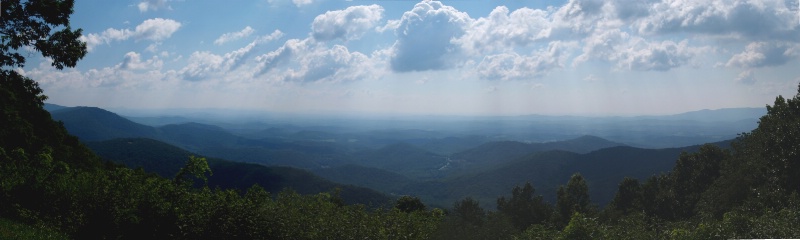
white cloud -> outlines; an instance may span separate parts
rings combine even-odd
[[[338,39],[348,40],[360,38],[363,33],[371,28],[381,20],[384,10],[380,5],[373,5],[367,6],[352,6],[343,10],[329,11],[316,17],[312,24],[312,35],[316,40],[323,41]]]
[[[374,77],[374,67],[370,58],[362,53],[349,51],[345,46],[335,45],[329,48],[322,44],[317,44],[309,39],[289,39],[281,48],[255,58],[258,63],[256,77],[264,77],[282,82],[333,82],[350,81]]]
[[[618,29],[608,29],[610,30],[603,31],[597,30],[591,35],[583,39],[583,53],[574,59],[573,64],[574,66],[591,59],[604,59],[608,60],[612,56],[617,54],[625,47],[621,46],[626,43],[630,38],[629,34]]]
[[[164,87],[165,80],[172,79],[173,70],[162,71],[163,61],[156,56],[146,60],[142,60],[141,54],[134,52],[128,52],[123,57],[122,62],[109,67],[90,69],[83,71],[79,71],[75,69],[59,70],[52,67],[48,61],[42,61],[39,66],[24,72],[24,75],[36,79],[45,89],[53,89],[66,90],[72,94],[90,91],[107,93],[111,90],[115,90],[126,89],[125,93],[142,93],[139,91],[130,91]],[[50,91],[57,93],[60,91]]]
[[[396,26],[395,33],[398,39],[392,47],[390,61],[391,69],[396,72],[403,72],[447,69],[453,67],[461,51],[460,46],[452,41],[463,35],[467,26],[473,21],[466,13],[436,1],[424,1],[415,5],[413,9],[404,13],[399,22],[390,25]]]
[[[314,2],[311,0],[292,0],[292,1],[297,7],[301,7],[305,5],[308,5]]]
[[[537,9],[522,8],[510,13],[508,8],[504,6],[496,7],[486,18],[480,18],[474,21],[463,36],[455,41],[461,44],[466,51],[472,54],[484,54],[490,52],[521,46],[527,46],[536,41],[549,38],[551,23],[548,12]]]
[[[756,79],[752,70],[748,70],[739,74],[735,80],[736,82],[747,85],[751,85],[755,84],[756,80]]]
[[[610,56],[610,60],[616,60],[618,67],[625,69],[643,71],[666,71],[683,65],[689,62],[690,59],[705,49],[688,46],[688,41],[684,40],[678,43],[672,41],[652,42],[648,42],[642,38],[638,38],[633,40],[628,47],[619,51],[615,54]]]
[[[643,17],[650,15],[650,6],[660,0],[613,0],[608,2],[608,5],[613,12],[616,17],[622,20],[631,20]]]
[[[178,72],[182,77],[183,79],[191,81],[199,81],[209,79],[215,73],[219,73],[219,70],[223,67],[224,58],[219,55],[213,54],[207,51],[201,51],[199,52],[195,52],[191,54],[188,60],[188,64]]]
[[[148,40],[156,42],[162,41],[170,37],[181,27],[181,23],[170,19],[155,18],[146,20],[137,26],[136,26],[134,30],[126,29],[115,29],[111,28],[107,29],[101,33],[92,33],[80,37],[80,40],[86,42],[88,50],[92,50],[96,46],[102,44],[108,44],[114,41],[122,41],[132,38],[136,40]]]
[[[754,42],[747,45],[744,52],[735,55],[731,57],[726,66],[731,67],[750,68],[782,65],[793,59],[797,58],[800,54],[800,44],[772,41],[774,42]]]
[[[138,40],[144,39],[145,40],[157,41],[161,41],[170,37],[174,33],[181,27],[181,23],[170,19],[155,18],[146,20],[140,25],[136,26],[135,30],[131,36]]]
[[[167,0],[144,0],[146,1],[141,1],[137,6],[141,13],[142,12],[146,12],[151,10],[153,11],[166,8],[171,10],[171,7],[167,4]]]
[[[246,61],[254,54],[256,47],[263,43],[269,42],[280,38],[285,34],[279,30],[275,30],[273,33],[258,38],[246,46],[231,52],[225,54],[224,56],[226,65],[226,69],[230,70],[235,69],[242,65]]]
[[[246,26],[245,28],[237,32],[234,32],[226,33],[222,35],[214,41],[215,46],[216,45],[221,45],[227,42],[233,41],[246,37],[250,36],[251,34],[255,32],[255,30],[249,26]]]
[[[684,32],[712,35],[729,36],[738,38],[757,39],[772,39],[777,38],[797,41],[800,37],[799,24],[797,13],[788,9],[783,0],[766,0],[760,1],[738,0],[699,0],[695,1],[679,0],[669,0],[654,4],[650,8],[650,15],[642,19],[634,24],[640,33],[650,33],[664,34]]]
[[[562,67],[568,56],[568,50],[574,46],[574,44],[558,42],[551,42],[547,48],[536,52],[530,56],[524,56],[513,53],[505,53],[486,56],[478,65],[476,70],[477,74],[481,79],[494,80],[529,80],[535,78],[540,77],[553,70]]]
[[[294,39],[290,39],[285,42],[283,46],[275,50],[257,57],[255,59],[259,64],[259,71],[256,75],[261,75],[266,73],[275,68],[286,63],[291,59],[297,54],[301,52],[305,52],[308,44],[308,39],[304,40]]]
[[[163,61],[156,56],[152,58],[145,61],[141,61],[141,55],[135,52],[129,52],[125,54],[125,55],[122,63],[116,65],[116,68],[126,70],[141,70],[156,69],[160,69],[163,65]]]

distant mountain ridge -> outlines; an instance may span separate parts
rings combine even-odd
[[[514,159],[537,152],[545,151],[558,150],[579,153],[587,153],[605,148],[621,146],[627,146],[624,144],[618,143],[594,136],[585,135],[574,139],[542,143],[525,143],[514,141],[489,142],[468,150],[454,154],[450,158],[451,168],[458,169],[470,169],[481,168],[490,165],[504,164]]]
[[[349,204],[355,203],[380,205],[392,202],[390,197],[367,188],[340,184],[329,181],[304,170],[287,167],[272,167],[254,164],[234,162],[216,158],[208,158],[208,162],[212,172],[208,184],[212,187],[231,188],[243,191],[257,183],[266,190],[274,194],[288,188],[303,194],[315,194],[321,192],[330,192],[336,189],[341,189],[342,198]],[[190,155],[198,155],[157,140],[142,138],[123,138],[96,142],[88,142],[87,145],[99,156],[107,160],[123,164],[131,168],[141,168],[146,171],[154,173],[166,178],[173,178],[180,168],[182,168]]]
[[[659,116],[662,118],[676,120],[688,120],[704,122],[727,121],[739,121],[747,119],[757,119],[766,114],[767,112],[765,108],[761,107],[757,108],[728,108],[709,110],[711,109],[706,109],[665,116]],[[644,119],[649,116],[643,116]]]
[[[192,152],[208,156],[259,164],[235,163],[216,165],[221,176],[233,176],[237,181],[224,182],[218,186],[234,187],[256,182],[267,184],[286,184],[306,178],[313,179],[310,172],[296,173],[294,168],[275,168],[280,165],[301,168],[335,181],[374,188],[387,193],[418,195],[428,203],[444,207],[463,197],[472,196],[488,204],[514,186],[530,182],[548,199],[552,199],[558,185],[564,184],[572,173],[581,172],[589,183],[590,193],[595,202],[604,204],[609,201],[622,177],[629,176],[642,179],[671,168],[682,151],[693,151],[697,146],[661,149],[648,149],[632,147],[597,136],[583,135],[566,140],[534,143],[514,141],[488,141],[497,138],[477,137],[459,137],[441,138],[438,132],[418,130],[398,130],[349,133],[341,131],[322,131],[293,127],[288,132],[281,129],[266,129],[253,135],[263,137],[263,131],[280,132],[280,136],[261,138],[248,138],[237,135],[219,126],[197,123],[170,124],[158,127],[145,126],[99,108],[78,107],[53,110],[51,114],[55,120],[62,120],[69,131],[85,141],[96,139],[112,142],[121,137],[139,137],[150,138],[179,147],[182,155]],[[654,121],[631,118],[629,122],[613,123],[615,128],[640,133],[642,128],[673,125],[663,124],[669,120]],[[280,170],[294,176],[306,176],[283,182],[267,172]],[[448,149],[464,148],[475,144],[479,145],[451,154],[436,153],[436,146],[444,146]],[[371,143],[353,149],[350,138],[358,138],[362,141],[377,140],[379,144]],[[159,174],[174,174],[173,170],[186,160],[183,156],[175,159],[170,171],[165,171]],[[706,131],[703,127],[717,124],[710,122],[686,131]],[[625,123],[646,122],[626,128]],[[259,163],[274,166],[268,171]],[[296,185],[300,188],[314,188],[310,185]],[[401,134],[397,139],[392,139],[393,134]],[[125,154],[134,155],[142,153],[133,152]],[[561,131],[558,127],[549,131]],[[658,131],[673,131],[669,128]]]
[[[92,107],[70,107],[68,108],[59,108],[51,112],[52,119],[62,121],[70,133],[85,141],[98,141],[118,138],[137,137],[156,138],[159,132],[154,128],[135,123],[116,114],[100,108]]]
[[[536,190],[537,195],[542,194],[548,202],[554,203],[556,191],[559,185],[564,185],[573,173],[581,173],[588,183],[591,200],[601,205],[607,204],[613,197],[621,180],[625,177],[637,178],[642,181],[653,175],[670,171],[682,152],[695,152],[700,145],[680,148],[656,149],[645,149],[626,146],[617,146],[581,154],[559,150],[538,152],[508,161],[504,164],[440,180],[413,183],[405,187],[402,193],[413,193],[418,195],[425,201],[435,205],[446,206],[469,195],[489,207],[497,197],[508,194],[506,190],[530,182]],[[714,145],[730,144],[728,140]]]

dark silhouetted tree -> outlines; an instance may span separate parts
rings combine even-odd
[[[73,11],[74,0],[38,0],[34,1],[4,0],[2,4],[2,17],[0,23],[0,63],[0,67],[23,67],[26,61],[25,57],[18,50],[23,47],[30,46],[45,57],[52,59],[51,65],[59,69],[66,67],[74,67],[77,63],[87,52],[85,43],[79,40],[82,30],[78,29],[73,31],[70,26],[69,18]]]
[[[575,212],[582,213],[589,213],[593,210],[588,192],[588,185],[580,173],[575,173],[570,178],[566,186],[560,186],[557,192],[557,208],[563,220],[568,221]]]
[[[637,209],[641,209],[640,203],[641,199],[642,191],[639,181],[637,179],[625,177],[619,185],[618,190],[615,196],[609,205],[610,208],[617,210],[624,214],[626,214],[633,210]]]
[[[401,196],[396,202],[394,208],[395,208],[403,212],[409,213],[417,211],[425,211],[426,207],[422,201],[417,197],[407,196]]]
[[[504,196],[497,199],[497,210],[509,217],[515,228],[520,231],[523,231],[533,224],[540,224],[549,219],[552,211],[551,207],[543,201],[543,197],[540,195],[535,195],[535,190],[530,183],[526,183],[523,187],[516,186],[512,191],[511,199],[506,200]]]

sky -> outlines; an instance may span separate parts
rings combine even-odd
[[[55,70],[48,59],[32,56],[25,67],[17,71],[38,81],[52,103],[70,106],[94,106],[106,108],[161,109],[177,108],[234,109],[287,113],[450,115],[522,115],[531,114],[597,116],[660,115],[707,109],[765,106],[774,102],[776,95],[795,96],[800,78],[800,17],[798,0],[668,0],[470,1],[268,0],[206,1],[180,0],[110,1],[76,1],[70,26],[83,29],[81,40],[87,43],[88,53],[74,69]]]

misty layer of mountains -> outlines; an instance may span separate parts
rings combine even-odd
[[[418,196],[429,205],[445,207],[462,198],[470,196],[489,206],[509,189],[529,181],[546,200],[553,201],[557,187],[564,184],[574,172],[580,172],[587,180],[593,203],[605,204],[611,200],[619,182],[625,177],[645,178],[671,169],[681,152],[697,150],[700,144],[711,143],[724,147],[739,133],[754,130],[765,109],[736,109],[706,110],[666,116],[620,117],[570,117],[534,116],[468,118],[464,117],[374,118],[333,119],[317,118],[259,120],[255,118],[231,119],[213,115],[172,115],[125,117],[96,107],[68,107],[48,104],[44,107],[73,134],[78,137],[100,156],[108,160],[171,178],[191,155],[208,156],[213,175],[209,180],[210,186],[244,189],[257,183],[273,194],[286,187],[302,193],[314,193],[341,189],[342,196],[347,202],[379,205],[391,202],[392,196],[405,195]]]

